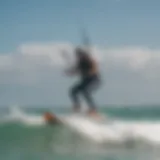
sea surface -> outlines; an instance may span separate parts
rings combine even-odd
[[[104,120],[99,122],[88,119],[84,117],[74,116],[71,113],[69,108],[65,107],[45,107],[5,107],[0,109],[0,160],[160,160],[160,106],[139,106],[123,107],[105,106],[100,109],[101,112],[105,118]],[[64,121],[64,125],[58,125],[52,126],[45,123],[42,114],[47,111],[55,113]]]

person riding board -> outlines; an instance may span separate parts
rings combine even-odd
[[[75,85],[69,90],[69,94],[73,103],[73,109],[75,112],[79,112],[81,108],[81,106],[78,95],[80,93],[83,95],[89,106],[89,112],[88,110],[89,115],[97,115],[97,108],[95,103],[92,97],[92,91],[98,88],[100,84],[100,78],[98,66],[95,60],[83,49],[79,47],[78,46],[75,50],[76,60],[76,66],[70,70],[69,69],[66,73],[70,76],[79,74],[81,79],[79,83]],[[62,124],[62,122],[58,119],[56,115],[46,112],[44,115],[45,120],[51,124]]]
[[[76,60],[76,66],[72,69],[67,72],[67,74],[72,75],[80,75],[81,80],[80,81],[80,82],[72,87],[69,92],[71,99],[73,103],[73,108],[76,112],[80,111],[81,107],[80,101],[78,95],[80,93],[83,95],[88,104],[89,108],[89,109],[88,113],[92,115],[93,114],[97,114],[97,108],[95,103],[92,97],[92,91],[93,91],[99,87],[100,83],[100,77],[98,65],[96,62],[87,51],[79,47],[78,46],[75,50]]]

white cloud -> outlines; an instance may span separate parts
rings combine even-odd
[[[36,72],[40,73],[40,71],[46,71],[63,65],[67,62],[62,58],[61,53],[63,51],[67,52],[73,60],[73,53],[74,45],[67,43],[54,43],[50,42],[48,43],[31,43],[20,45],[17,49],[16,53],[4,54],[0,55],[0,72],[10,72],[16,72],[20,74],[23,72],[23,77],[26,73],[27,75],[34,74],[36,78]],[[106,68],[113,68],[120,67],[123,69],[128,69],[132,72],[133,71],[142,71],[146,74],[155,73],[159,73],[160,61],[160,50],[153,50],[148,48],[134,47],[121,47],[109,48],[105,49],[103,48],[93,47],[92,50],[93,55],[98,59],[100,63],[105,64]]]
[[[71,53],[72,55],[73,51],[73,45],[68,43],[32,43],[30,44],[24,44],[18,47],[17,52],[18,53],[9,54],[5,55],[1,55],[0,59],[3,63],[1,64],[6,65],[14,65],[10,63],[17,60],[20,58],[24,59],[28,62],[35,62],[40,63],[37,61],[44,61],[40,64],[44,63],[56,65],[61,64],[60,62],[63,60],[61,56],[60,52],[65,51],[69,54]],[[116,63],[120,62],[125,64],[126,65],[130,65],[131,68],[139,68],[143,67],[147,64],[152,60],[158,60],[159,62],[160,54],[160,50],[153,50],[148,48],[132,47],[124,47],[110,48],[104,49],[93,47],[92,51],[94,56],[95,56],[100,60],[106,61],[108,59],[115,62]]]

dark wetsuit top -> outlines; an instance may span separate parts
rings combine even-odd
[[[79,59],[78,65],[78,69],[80,72],[80,74],[83,80],[84,79],[90,77],[90,71],[92,68],[92,61],[87,57],[85,58],[84,58],[80,60]],[[94,76],[96,76],[95,74]]]

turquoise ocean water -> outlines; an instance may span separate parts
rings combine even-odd
[[[105,107],[101,108],[101,111],[107,118],[103,125],[97,123],[96,125],[87,121],[83,121],[82,119],[70,118],[68,108],[43,107],[39,108],[38,107],[22,108],[1,108],[0,115],[1,115],[0,122],[0,160],[72,160],[142,160],[160,160],[160,107],[146,106],[133,107]],[[66,124],[61,126],[50,126],[44,123],[42,115],[46,111],[55,112],[63,117],[67,117]]]

